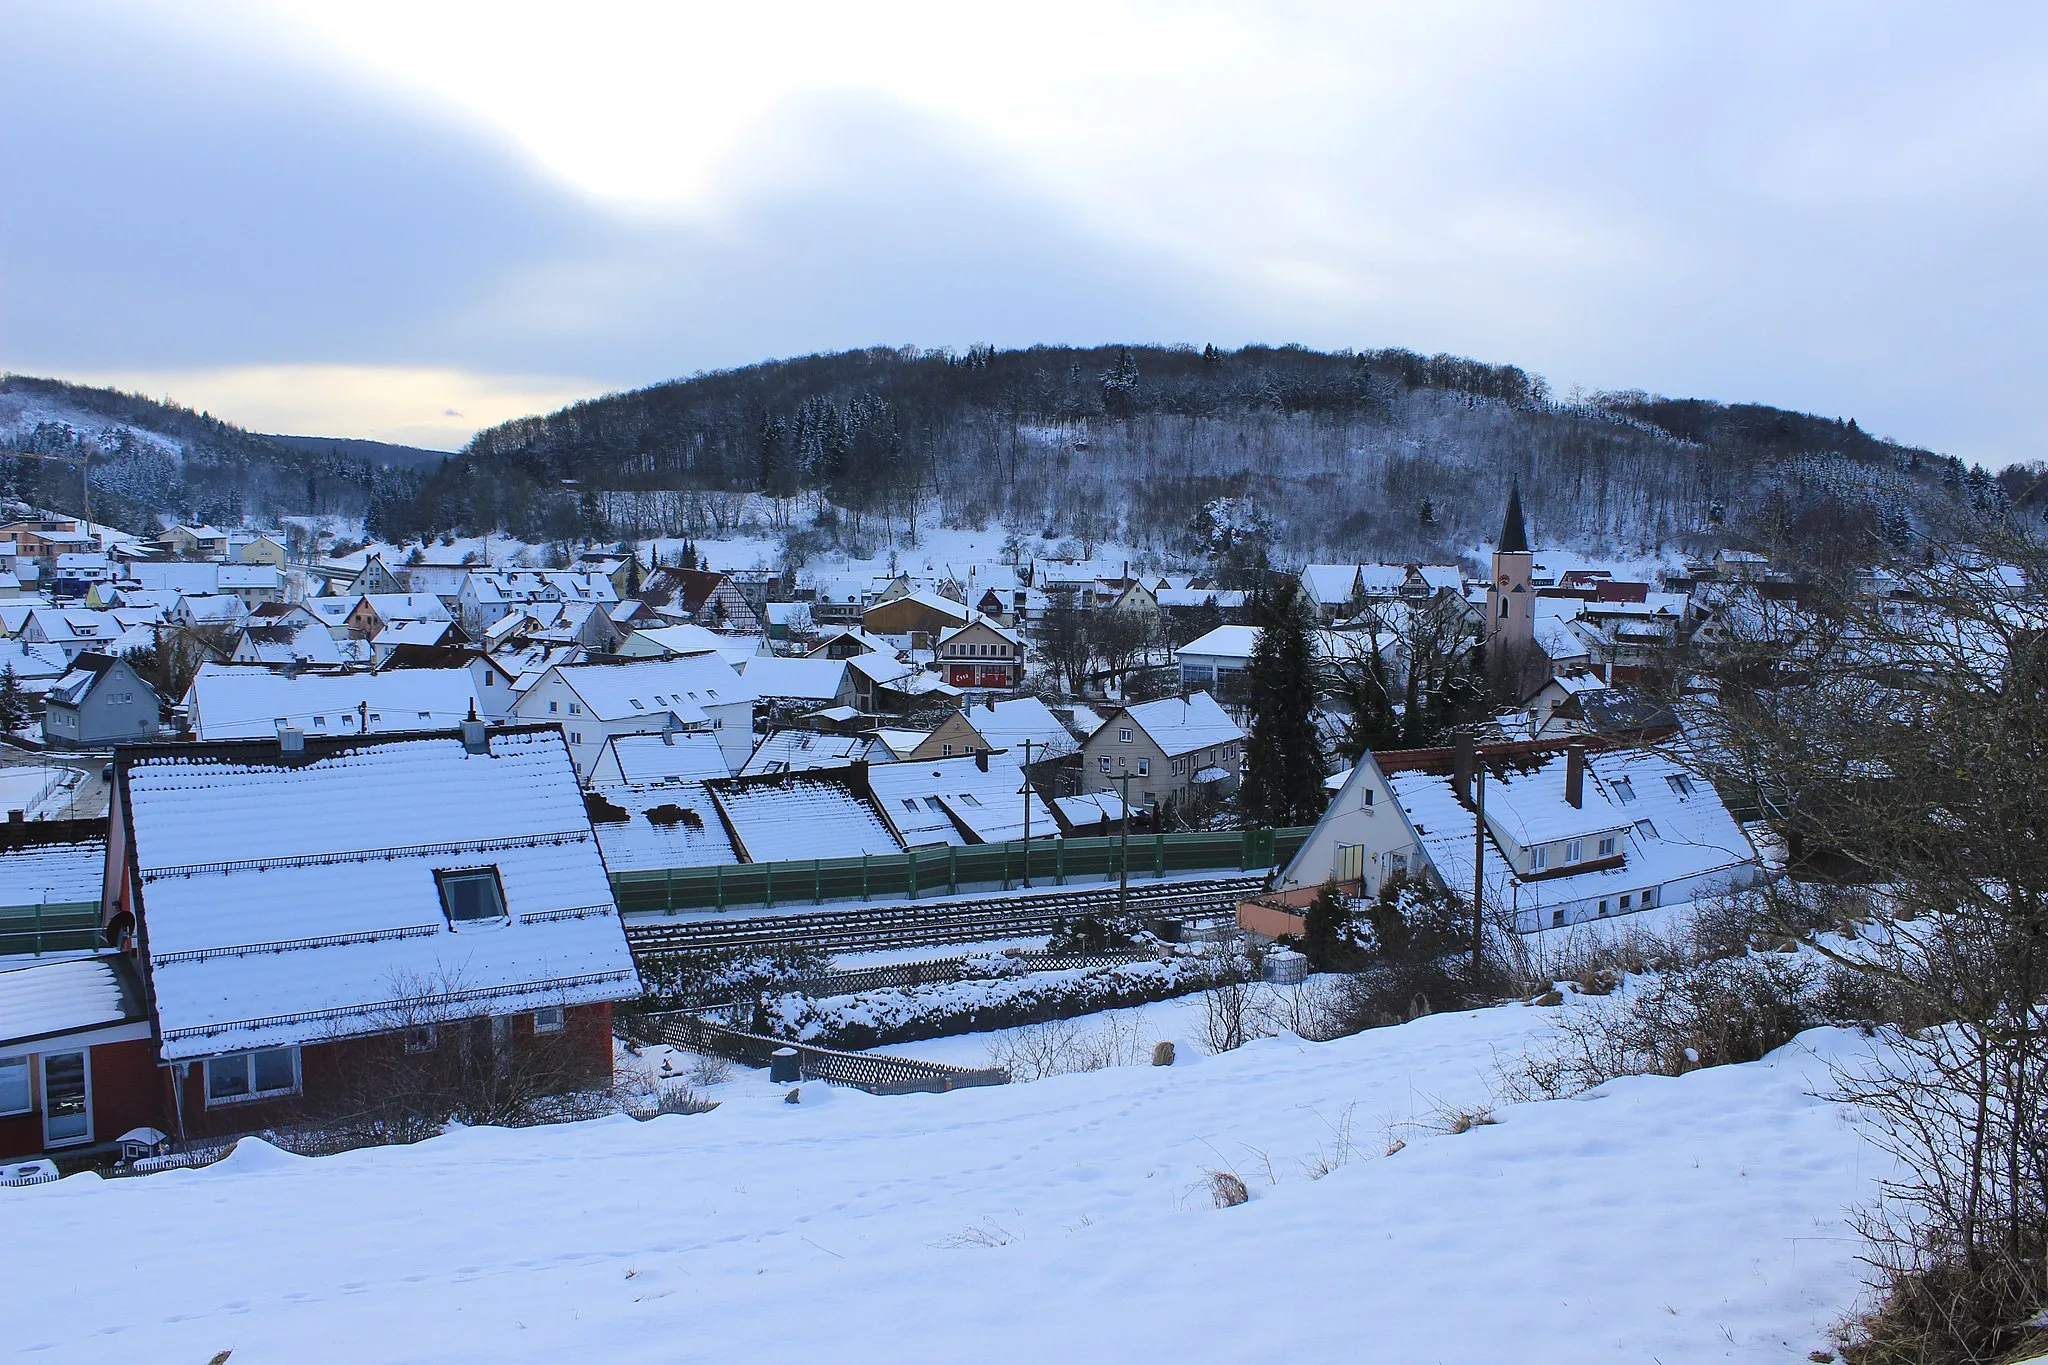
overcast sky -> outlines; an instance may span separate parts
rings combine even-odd
[[[768,357],[860,345],[1145,341],[1413,347],[1523,365],[1565,389],[1636,388],[1856,416],[1870,430],[1997,464],[2042,455],[2048,152],[2048,7],[1576,4],[1013,6],[649,4],[440,7],[418,1],[297,6],[0,1],[7,51],[0,101],[0,367],[165,393],[251,427],[456,447],[478,426],[590,394]]]

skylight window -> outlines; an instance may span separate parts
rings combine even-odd
[[[1611,785],[1617,797],[1622,804],[1628,804],[1637,798],[1630,779],[1625,776],[1614,780]]]
[[[936,813],[943,813],[943,804],[939,798],[935,796],[927,796],[925,800],[926,805],[929,810]]]
[[[1636,822],[1635,829],[1640,836],[1650,839],[1655,839],[1660,837],[1654,823],[1648,819],[1643,819]]]
[[[918,810],[918,806],[917,801],[913,798],[903,798],[902,803],[907,810],[915,814]]]
[[[1689,776],[1682,774],[1668,774],[1665,779],[1673,792],[1681,796],[1691,796],[1695,794],[1695,787]]]
[[[958,800],[971,807],[981,807],[981,803],[976,796],[971,793],[961,793]]]
[[[452,928],[505,921],[508,917],[498,869],[494,866],[479,868],[435,871],[435,876],[445,914]]]

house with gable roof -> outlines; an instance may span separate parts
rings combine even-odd
[[[80,654],[45,697],[44,736],[53,748],[88,748],[153,739],[160,733],[159,694],[126,660],[89,652]]]
[[[1123,792],[1128,776],[1130,805],[1135,808],[1154,806],[1162,808],[1192,800],[1199,787],[1227,796],[1237,788],[1245,732],[1205,690],[1183,698],[1168,698],[1120,707],[1113,711],[1082,747],[1082,793]]]
[[[561,724],[581,774],[592,773],[608,739],[616,735],[660,733],[667,729],[703,729],[715,732],[730,769],[742,767],[753,748],[756,692],[740,673],[714,653],[681,656],[553,665],[520,693],[512,714],[524,721]]]
[[[1484,772],[1484,894],[1489,905],[1523,933],[1616,916],[1742,886],[1761,874],[1759,855],[1710,784],[1656,751],[1590,740],[1565,742],[1524,741],[1467,748],[1371,752],[1346,776],[1310,837],[1275,883],[1276,900],[1299,908],[1328,880],[1365,898],[1401,877],[1423,877],[1470,892],[1479,827],[1477,787]],[[1300,933],[1298,911],[1254,903],[1240,908],[1240,925],[1267,934]]]
[[[446,733],[328,739],[290,731],[268,740],[121,749],[116,756],[102,926],[147,980],[164,1126],[181,1138],[215,1137],[349,1112],[369,1102],[394,1062],[410,1054],[464,1068],[511,1066],[519,1057],[545,1051],[562,1083],[599,1082],[611,1072],[610,1006],[639,994],[640,984],[570,757],[556,726],[487,729],[480,720]]]
[[[958,628],[938,635],[935,653],[948,685],[963,689],[1011,689],[1022,681],[1025,648],[1019,631],[1003,627],[977,615]]]

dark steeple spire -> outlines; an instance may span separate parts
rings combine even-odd
[[[1519,482],[1517,478],[1512,485],[1502,529],[1496,548],[1496,553],[1528,553],[1530,548],[1527,539],[1519,492]]]

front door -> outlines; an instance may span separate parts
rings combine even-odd
[[[91,1138],[89,1110],[89,1074],[87,1054],[83,1051],[43,1054],[41,1058],[45,1147],[54,1147],[89,1142]]]

